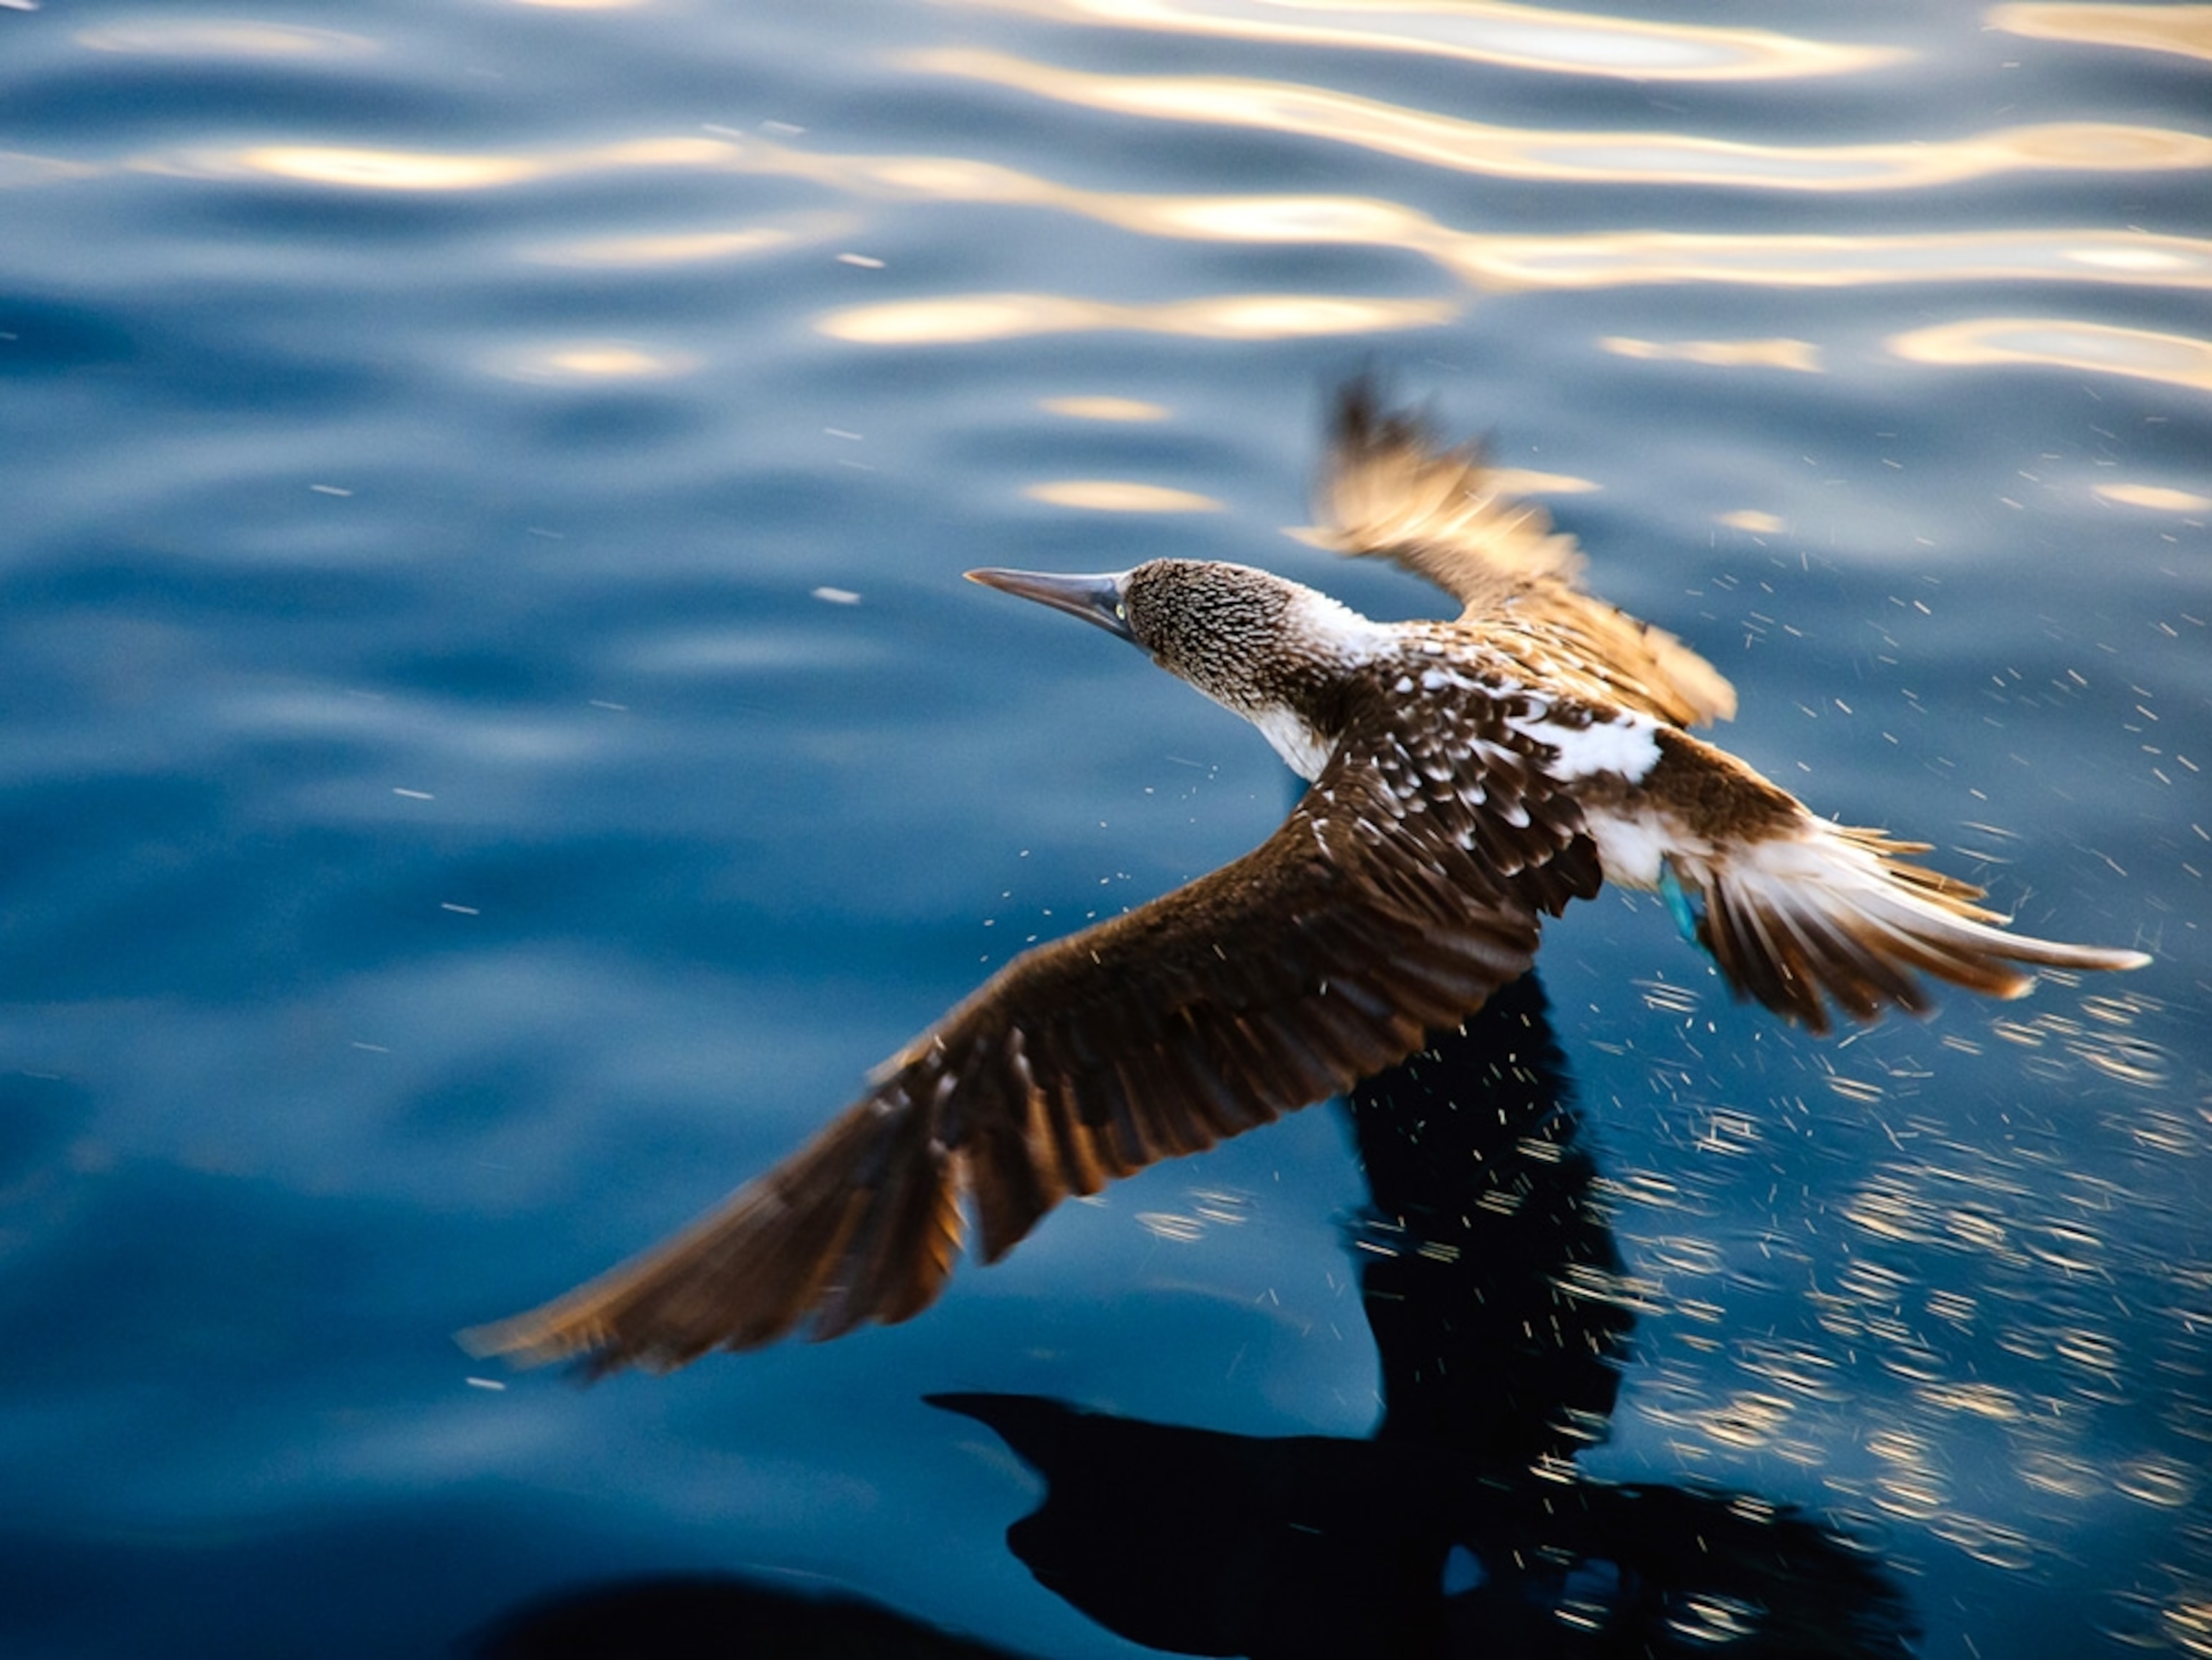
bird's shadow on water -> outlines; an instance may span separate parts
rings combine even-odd
[[[1607,1430],[1634,1315],[1620,1293],[1620,1260],[1534,975],[1498,994],[1462,1028],[1356,1089],[1349,1101],[1371,1202],[1351,1231],[1364,1308],[1381,1358],[1384,1414],[1372,1438],[1254,1438],[1118,1417],[1036,1396],[975,1393],[930,1396],[933,1404],[984,1422],[1046,1481],[1044,1501],[1008,1530],[1008,1545],[1042,1584],[1110,1632],[1166,1653],[1274,1657],[1568,1656],[1905,1657],[1917,1633],[1908,1603],[1868,1550],[1810,1518],[1747,1493],[1590,1481],[1574,1461]],[[472,1651],[493,1660],[636,1654],[1003,1655],[857,1600],[805,1598],[733,1578],[621,1584],[526,1607],[483,1633]]]

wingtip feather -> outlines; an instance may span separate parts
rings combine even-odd
[[[960,1239],[959,1172],[951,1160],[907,1157],[918,1125],[901,1097],[879,1092],[849,1109],[792,1157],[670,1241],[537,1308],[458,1334],[464,1349],[479,1357],[500,1356],[521,1367],[580,1359],[591,1377],[632,1366],[672,1371],[714,1349],[747,1350],[776,1342],[810,1322],[816,1336],[831,1336],[870,1322],[894,1323],[918,1312],[939,1296],[956,1260]]]

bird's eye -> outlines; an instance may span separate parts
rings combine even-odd
[[[1115,614],[1117,620],[1127,621],[1127,609],[1124,603],[1117,602],[1115,609]]]

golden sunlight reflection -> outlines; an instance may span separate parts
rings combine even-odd
[[[2027,37],[2094,45],[2136,48],[2212,59],[2212,4],[2150,5],[2093,3],[2012,3],[1997,5],[1986,15],[1987,27]]]
[[[2052,1449],[2038,1449],[2018,1457],[2015,1473],[2026,1486],[2048,1495],[2079,1502],[2094,1499],[2105,1487],[2097,1469],[2080,1457]]]
[[[2043,228],[1861,236],[1707,234],[1641,230],[1546,237],[1487,235],[1457,231],[1405,204],[1372,197],[1141,196],[1082,191],[994,164],[957,158],[818,154],[751,139],[729,144],[730,166],[803,179],[848,193],[869,197],[1049,207],[1141,234],[1231,242],[1322,243],[1397,248],[1426,257],[1480,291],[1503,292],[1698,282],[1784,287],[1845,287],[1891,282],[2068,281],[2187,288],[2212,288],[2212,241],[2130,230]]]
[[[1222,296],[1150,305],[1125,305],[1042,294],[1003,294],[943,297],[854,307],[826,313],[816,320],[817,330],[830,337],[857,343],[893,345],[969,343],[1048,334],[1117,330],[1215,339],[1261,340],[1364,333],[1431,326],[1455,318],[1461,308],[1452,302],[1286,294]]]
[[[1809,342],[1787,338],[1705,341],[1656,342],[1623,336],[1606,336],[1598,341],[1602,349],[1617,355],[1637,360],[1683,361],[1709,367],[1758,367],[1808,373],[1821,373],[1819,347]]]
[[[1952,1508],[1928,1522],[1929,1533],[1953,1545],[1969,1556],[1990,1566],[2013,1572],[2031,1567],[2036,1560],[2037,1547],[2022,1531],[1995,1522],[1968,1515]]]
[[[537,383],[586,382],[666,379],[688,373],[697,367],[697,358],[687,354],[653,351],[625,341],[571,341],[510,348],[491,354],[484,362],[489,371],[503,378]]]
[[[493,188],[612,168],[728,167],[733,161],[732,147],[725,141],[703,137],[645,139],[583,150],[528,154],[455,154],[304,145],[264,145],[231,150],[196,150],[150,156],[135,164],[145,170],[190,177],[228,179],[257,176],[349,189],[395,191],[447,191]]]
[[[1308,45],[1429,54],[1541,71],[1612,76],[1642,81],[1768,80],[1857,71],[1909,57],[1901,49],[1820,42],[1757,29],[1710,27],[1506,3],[1506,0],[1372,0],[1367,4],[1328,4],[1326,0],[969,0],[972,3],[1057,21]]]
[[[2138,483],[2118,482],[2094,485],[2093,494],[2117,504],[2139,507],[2153,511],[2179,513],[2202,513],[2212,510],[2212,498],[2190,491],[2173,488]]]
[[[1114,480],[1066,480],[1038,482],[1024,488],[1023,495],[1051,505],[1093,512],[1164,513],[1220,512],[1223,504],[1205,495],[1170,488]]]
[[[1895,282],[1984,282],[2004,281],[2083,281],[2197,289],[2212,287],[2212,241],[2131,231],[2039,229],[1853,237],[1801,235],[1765,236],[1632,231],[1550,238],[1484,237],[1454,233],[1438,227],[1433,253],[1477,286],[1494,290],[1598,288],[1636,284],[1701,282],[1777,287],[1850,287]]]
[[[1744,1271],[1743,1239],[1713,1231],[1712,1191],[1732,1178],[1717,1167],[1665,1180],[1618,1168],[1597,1184],[1615,1204],[1621,1245],[1649,1280],[1646,1367],[1634,1409],[1686,1468],[1725,1469],[1747,1455],[1801,1465],[1863,1520],[1894,1519],[1995,1570],[2018,1573],[2048,1563],[2059,1544],[2039,1529],[2064,1509],[2117,1504],[2176,1512],[2203,1506],[2207,1482],[2199,1462],[2149,1444],[2132,1425],[2155,1364],[2113,1320],[2112,1287],[2147,1247],[2109,1220],[2137,1202],[2124,1184],[2075,1167],[2069,1139],[1959,1142],[1918,1124],[1899,1099],[1916,1139],[1844,1187],[1823,1215],[1843,1223],[1845,1239],[1816,1258],[1781,1234],[1761,1235],[1753,1282],[1770,1290],[1800,1275],[1808,1329],[1733,1334],[1725,1286]],[[2095,1067],[2116,1041],[2130,1046],[2130,1068],[2169,1090],[2175,1066],[2137,1027],[2149,1004],[2100,995],[2019,1022],[2019,1033],[1996,1034],[2069,1064]],[[1978,1507],[1953,1450],[1978,1444],[2003,1449],[2012,1492],[1990,1491]],[[2160,1145],[2194,1157],[2212,1145],[2203,1125],[2185,1112],[2145,1125]],[[2028,1363],[2028,1388],[1993,1380],[1990,1349]],[[2189,1439],[2212,1442],[2212,1410],[2186,1403]],[[2164,1617],[2194,1607],[2186,1588],[2145,1600]],[[2192,1295],[2196,1282],[2180,1280],[2165,1294]],[[1891,1077],[1926,1075],[1906,1062]]]
[[[2130,230],[2051,228],[1864,236],[1705,234],[1639,230],[1532,238],[1460,233],[1406,205],[1372,197],[1148,196],[1083,191],[992,163],[956,157],[819,154],[760,139],[707,136],[637,140],[578,151],[507,155],[387,151],[290,144],[152,155],[132,164],[147,170],[214,178],[264,177],[343,189],[441,192],[491,188],[602,169],[702,168],[796,178],[846,194],[876,199],[1006,204],[1056,209],[1141,234],[1228,243],[1332,244],[1398,249],[1425,257],[1475,289],[1494,293],[1697,282],[1781,287],[1844,287],[1895,282],[2086,282],[2183,289],[2212,288],[2212,241]],[[1451,302],[1297,297],[1227,298],[1166,307],[1113,307],[1048,295],[976,296],[834,314],[823,326],[838,337],[870,341],[988,339],[1084,328],[1137,328],[1244,339],[1423,326],[1457,314]]]
[[[2118,1492],[2142,1503],[2162,1508],[2179,1508],[2189,1504],[2196,1496],[2201,1481],[2197,1473],[2174,1462],[2152,1454],[2123,1462],[2115,1471],[2114,1484]]]
[[[141,20],[85,28],[75,35],[76,43],[90,50],[115,53],[204,58],[301,58],[359,56],[379,51],[378,43],[365,38],[330,30],[266,22]]]
[[[1759,510],[1747,508],[1732,511],[1717,516],[1717,522],[1725,526],[1755,535],[1778,535],[1786,530],[1786,522],[1774,514]]]
[[[585,269],[647,268],[750,258],[825,239],[853,227],[851,216],[823,215],[810,222],[753,226],[721,231],[682,232],[586,239],[546,244],[523,250],[520,257],[534,263]]]
[[[906,61],[921,70],[989,82],[1080,106],[1126,116],[1287,132],[1359,147],[1455,171],[1517,179],[1832,191],[1875,191],[1948,185],[2021,169],[2162,170],[2212,168],[2212,136],[2152,127],[2081,122],[2004,130],[1948,140],[1792,148],[1654,131],[1550,131],[1492,126],[1303,85],[1220,78],[1120,76],[1075,71],[984,51],[945,50],[916,54]]]
[[[1172,412],[1165,406],[1154,403],[1111,396],[1071,396],[1041,399],[1038,406],[1045,411],[1073,419],[1123,423],[1152,422],[1168,419]]]
[[[2032,1053],[2032,1074],[2059,1083],[2069,1078],[2076,1062],[2116,1081],[2145,1089],[2162,1088],[2172,1081],[2176,1059],[2168,1051],[2128,1028],[2134,1016],[2118,999],[2085,999],[2081,1008],[2087,1021],[2053,1009],[2031,1017],[2001,1017],[1990,1021],[1990,1032],[2001,1040]]]
[[[1948,366],[2027,365],[2143,379],[2193,390],[2212,391],[2212,342],[2190,336],[2062,318],[1997,318],[1970,319],[1894,336],[1887,342],[1891,352],[1908,361]]]
[[[2022,1421],[2028,1415],[2017,1395],[1998,1385],[1976,1381],[1925,1383],[1914,1391],[1922,1403],[1936,1411],[1961,1414],[1999,1423]]]
[[[507,185],[544,176],[548,170],[543,163],[516,156],[445,154],[416,152],[378,151],[303,146],[267,146],[218,155],[184,157],[171,169],[204,176],[248,173],[294,182],[374,191],[425,192],[478,190]]]

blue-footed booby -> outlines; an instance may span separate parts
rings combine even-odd
[[[1463,607],[1455,620],[1376,623],[1303,585],[1243,565],[1159,558],[1104,576],[974,570],[970,579],[1092,622],[1253,724],[1310,786],[1279,828],[1255,851],[1162,898],[1020,956],[871,1075],[865,1094],[803,1148],[672,1239],[539,1308],[463,1334],[469,1348],[534,1362],[574,1356],[592,1370],[679,1367],[713,1348],[754,1348],[806,1326],[817,1340],[916,1315],[940,1294],[972,1215],[985,1262],[1000,1259],[1061,1199],[1269,1122],[1407,1057],[1532,966],[1542,920],[1609,882],[1656,892],[1735,991],[1820,1033],[1833,1007],[1856,1021],[1929,1007],[1923,974],[2002,998],[2027,990],[2023,965],[2101,971],[2142,966],[2142,953],[2063,944],[2006,931],[1978,889],[1911,861],[1929,847],[1820,819],[1790,793],[1685,729],[1735,712],[1729,683],[1686,645],[1584,591],[1579,553],[1538,508],[1507,497],[1478,450],[1446,448],[1360,383],[1341,395],[1318,508],[1324,540],[1346,554],[1388,559],[1438,584]]]

